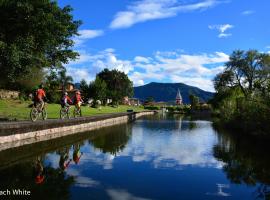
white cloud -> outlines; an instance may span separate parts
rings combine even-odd
[[[76,47],[78,47],[85,43],[87,40],[95,38],[103,35],[104,33],[104,31],[102,30],[97,30],[83,29],[85,30],[80,30],[78,31],[79,35],[74,38],[75,46]]]
[[[146,21],[158,19],[167,18],[176,16],[179,12],[188,12],[205,9],[212,7],[218,3],[220,3],[216,0],[201,0],[200,2],[188,4],[180,3],[176,0],[141,0],[135,2],[128,6],[126,11],[121,11],[116,14],[113,20],[110,25],[110,28],[114,29],[123,28],[127,28],[137,23],[141,23]]]
[[[224,38],[229,37],[233,34],[220,33],[218,36],[220,38]]]
[[[135,196],[125,190],[117,189],[107,189],[106,191],[108,195],[109,195],[112,200],[149,200],[149,199],[138,197]]]
[[[183,170],[185,167],[190,165],[198,167],[208,167],[220,169],[224,164],[223,162],[219,161],[212,157],[212,149],[207,147],[213,146],[217,143],[216,139],[212,137],[214,131],[209,123],[205,121],[199,121],[195,122],[197,128],[189,130],[186,122],[181,119],[174,122],[162,121],[162,126],[160,126],[158,131],[162,133],[169,128],[171,133],[166,140],[159,136],[151,133],[155,133],[157,129],[147,129],[147,135],[140,125],[134,126],[132,132],[137,134],[133,134],[128,146],[123,151],[118,154],[118,156],[125,156],[132,157],[133,162],[150,162],[154,168],[162,169],[167,168],[178,170]],[[151,122],[148,121],[149,127],[151,126]],[[179,136],[181,136],[181,140],[179,140]]]
[[[241,13],[243,15],[251,15],[255,13],[255,11],[253,10],[246,10]]]
[[[218,30],[219,34],[218,37],[221,38],[225,38],[230,36],[233,35],[229,33],[225,33],[227,30],[233,28],[234,26],[230,24],[223,24],[221,25],[209,25],[208,28],[212,30]]]
[[[135,62],[142,63],[149,63],[151,59],[151,58],[148,57],[148,58],[141,56],[136,56],[134,59]]]
[[[220,72],[225,68],[221,65],[229,60],[229,56],[222,52],[217,52],[210,54],[190,54],[174,51],[176,52],[156,52],[152,57],[136,56],[130,60],[123,60],[119,58],[114,49],[105,49],[105,50],[95,53],[80,52],[81,56],[79,60],[71,63],[67,66],[68,74],[73,76],[76,83],[83,78],[88,82],[94,79],[97,73],[105,68],[114,69],[125,72],[133,82],[136,87],[152,81],[163,82],[181,82],[210,91],[214,91],[211,79],[218,73]]]

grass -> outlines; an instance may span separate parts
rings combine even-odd
[[[31,101],[11,100],[4,100],[0,99],[0,118],[4,119],[13,120],[28,120],[30,119],[29,115],[31,108],[27,107],[32,103]],[[139,106],[134,107],[132,106],[121,105],[115,108],[110,106],[101,106],[101,109],[88,107],[89,106],[82,106],[82,115],[85,116],[90,116],[102,114],[114,113],[125,112],[129,109],[131,109],[135,111],[140,111],[144,110],[143,107],[137,107]],[[47,104],[46,107],[49,119],[58,119],[59,117],[60,104]],[[71,107],[71,112],[73,113],[74,106]]]

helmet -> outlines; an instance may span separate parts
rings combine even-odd
[[[41,83],[39,86],[40,89],[44,88],[44,85]]]
[[[64,95],[68,95],[68,93],[66,92],[64,92]]]

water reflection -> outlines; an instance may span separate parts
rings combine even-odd
[[[267,144],[245,138],[234,137],[220,130],[213,129],[211,121],[197,120],[193,121],[180,115],[156,115],[142,118],[131,124],[124,124],[47,142],[41,145],[37,144],[30,147],[10,151],[21,159],[15,163],[11,153],[0,154],[0,188],[24,188],[32,191],[34,198],[43,199],[182,199],[218,199],[222,198],[231,199],[269,199],[269,188],[270,174],[269,170],[270,165],[268,156],[269,148]],[[30,155],[29,150],[34,151]]]
[[[39,157],[35,160],[29,160],[23,163],[21,163],[0,171],[0,187],[3,191],[3,189],[10,189],[10,190],[19,188],[29,190],[31,191],[31,198],[36,199],[66,199],[70,198],[71,193],[70,192],[70,187],[74,182],[74,178],[71,176],[67,176],[58,168],[54,168],[48,165],[46,167],[44,164],[44,157]]]
[[[182,115],[178,118],[173,118],[169,115],[169,119],[164,120],[159,118],[158,125],[154,117],[150,117],[145,120],[139,120],[133,127],[133,132],[130,144],[120,155],[123,156],[128,156],[132,157],[134,162],[142,162],[144,161],[151,162],[155,168],[170,168],[181,169],[185,166],[190,165],[194,165],[202,167],[211,167],[220,168],[223,164],[212,157],[212,146],[216,143],[216,139],[213,135],[214,131],[211,127],[211,122],[201,121],[192,122],[192,129],[188,121],[182,121]]]
[[[95,138],[89,140],[89,144],[93,145],[96,149],[98,149],[103,153],[109,153],[113,155],[115,155],[120,152],[124,149],[126,145],[129,140],[132,133],[132,128],[131,124],[127,124],[126,126],[117,126],[113,127],[113,131],[112,129],[103,129],[102,134]]]
[[[218,144],[214,148],[214,156],[225,163],[223,169],[226,174],[228,179],[232,182],[238,184],[245,184],[249,186],[257,186],[253,194],[255,199],[270,199],[270,164],[269,153],[270,151],[269,140],[260,140],[255,138],[247,137],[248,136],[242,137],[235,134],[230,134],[223,130],[219,130],[218,139]]]

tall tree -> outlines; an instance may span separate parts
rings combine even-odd
[[[91,82],[89,86],[89,90],[90,96],[94,99],[95,103],[97,100],[101,100],[104,104],[106,100],[107,89],[107,85],[105,81],[101,79],[97,76],[95,80],[96,81]]]
[[[127,75],[123,72],[121,72],[115,69],[111,70],[105,69],[97,75],[98,77],[106,82],[107,86],[107,98],[111,98],[113,101],[113,103],[118,104],[120,100],[121,101],[124,96],[129,96],[129,97],[133,96],[133,85],[132,81],[130,81]]]
[[[77,34],[77,30],[81,22],[74,20],[71,13],[72,9],[69,5],[62,8],[58,6],[56,1],[48,0],[37,1],[35,0],[2,0],[0,3],[0,22],[1,26],[0,31],[0,66],[1,70],[0,79],[0,87],[5,88],[19,89],[23,87],[18,81],[18,77],[28,77],[28,74],[33,73],[33,69],[54,68],[58,68],[71,59],[75,59],[78,54],[72,50],[73,42],[72,37]]]
[[[239,87],[243,93],[246,98],[247,98],[254,94],[256,88],[263,87],[267,87],[268,85],[267,83],[269,79],[270,75],[270,54],[261,53],[255,50],[243,51],[238,50],[234,51],[230,57],[230,60],[226,63],[224,72],[217,75],[214,80],[215,90],[220,91],[225,90],[231,88]]]
[[[89,86],[86,81],[87,80],[82,79],[80,83],[80,88],[82,92],[83,96],[85,99],[89,98]]]
[[[199,104],[199,97],[198,97],[194,95],[192,93],[189,97],[191,105],[192,110],[193,109],[197,109],[196,108]]]
[[[64,67],[63,69],[58,72],[58,78],[59,82],[62,86],[62,89],[65,90],[68,84],[72,83],[73,82],[73,78],[72,77],[67,75],[66,70]]]

